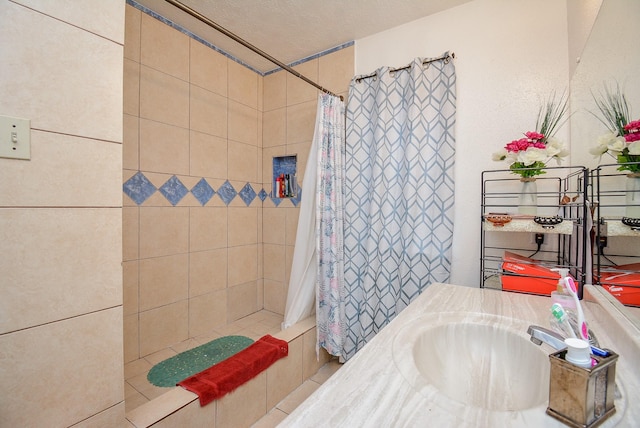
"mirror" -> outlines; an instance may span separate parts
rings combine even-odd
[[[599,11],[571,80],[571,109],[573,113],[571,120],[571,161],[573,165],[581,165],[592,169],[601,164],[615,164],[615,159],[604,155],[600,161],[589,154],[589,149],[596,145],[598,137],[607,132],[606,127],[590,112],[599,113],[593,99],[592,93],[598,93],[603,90],[605,84],[610,86],[619,84],[628,101],[631,112],[631,120],[640,119],[640,80],[637,75],[640,68],[640,51],[637,46],[640,41],[640,26],[636,23],[640,14],[640,3],[636,0],[602,0]],[[637,248],[640,248],[640,238],[635,237],[616,238],[612,245],[626,246],[624,254],[638,254]],[[626,316],[640,329],[640,308],[630,307],[620,307]],[[606,248],[614,253],[614,249]]]

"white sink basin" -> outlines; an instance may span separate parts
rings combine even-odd
[[[413,349],[413,357],[419,374],[446,396],[465,404],[490,410],[510,411],[527,409],[544,404],[548,397],[549,389],[549,358],[540,348],[524,338],[508,330],[484,324],[453,323],[442,325],[438,325],[421,333],[416,339]]]
[[[393,359],[400,372],[417,390],[442,403],[448,400],[450,405],[456,404],[474,407],[490,411],[520,411],[546,405],[549,391],[549,359],[546,350],[530,342],[526,333],[526,325],[516,320],[501,318],[494,315],[443,313],[421,317],[411,322],[403,328],[393,341]]]

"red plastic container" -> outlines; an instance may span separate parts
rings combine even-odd
[[[557,290],[557,286],[560,274],[550,269],[554,268],[542,265],[540,261],[513,253],[505,251],[503,259],[502,268],[503,272],[501,277],[503,290],[542,295],[548,295]]]

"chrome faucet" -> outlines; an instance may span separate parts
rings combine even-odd
[[[530,325],[528,328],[527,333],[531,336],[530,340],[537,345],[539,345],[543,342],[554,348],[556,350],[561,350],[567,347],[564,342],[564,338],[555,332],[540,326]]]

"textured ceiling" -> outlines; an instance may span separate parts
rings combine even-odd
[[[181,0],[183,4],[189,7],[282,62],[288,64],[329,49],[459,5],[472,0]],[[259,71],[265,72],[278,67],[229,38],[163,0],[135,0],[136,2],[179,25]]]

